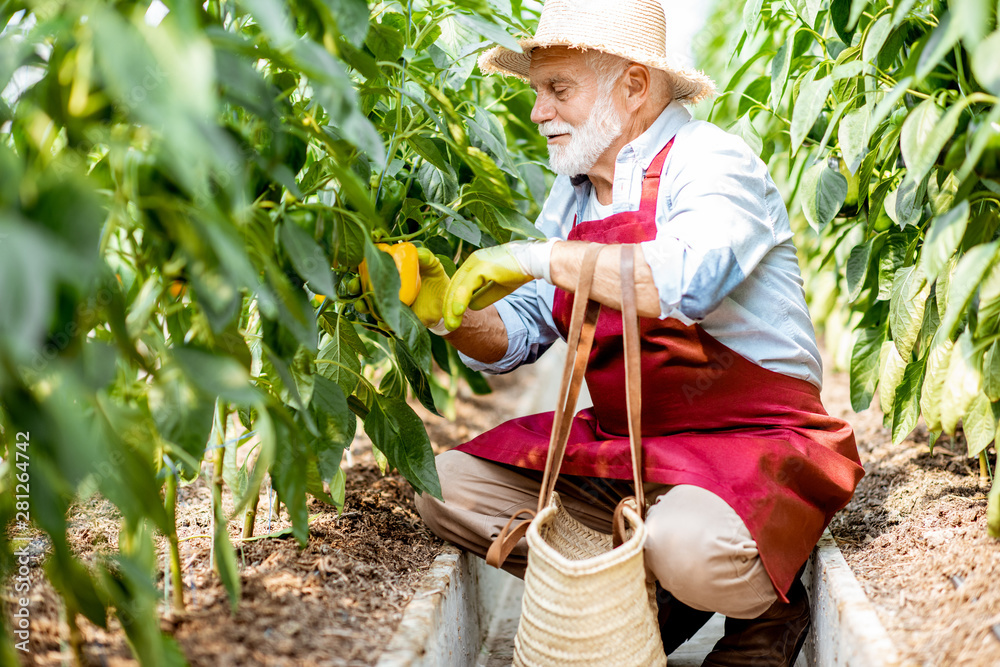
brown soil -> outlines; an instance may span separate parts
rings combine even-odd
[[[877,405],[859,414],[850,409],[848,378],[845,373],[828,374],[823,400],[829,412],[853,424],[866,473],[850,505],[834,519],[830,529],[904,659],[926,666],[1000,666],[1000,542],[986,535],[986,499],[990,483],[979,476],[979,462],[966,456],[966,443],[960,434],[955,439],[941,438],[930,452],[927,429],[922,424],[899,446],[893,446]],[[991,448],[990,463],[996,458]]]
[[[354,444],[347,466],[347,492],[343,514],[316,499],[309,500],[310,538],[304,550],[291,538],[271,538],[239,544],[243,521],[231,521],[229,527],[241,571],[242,599],[236,613],[231,615],[227,594],[209,564],[211,540],[202,536],[211,533],[210,467],[206,464],[201,478],[178,490],[178,531],[187,610],[179,614],[162,603],[163,575],[159,575],[161,626],[174,636],[192,666],[365,666],[374,664],[392,636],[421,578],[444,544],[428,531],[414,509],[412,487],[396,474],[381,476],[362,434]],[[494,393],[484,397],[472,396],[465,387],[458,396],[456,421],[450,422],[421,411],[436,452],[450,448],[514,415],[521,386],[515,378],[493,378]],[[31,641],[21,664],[51,666],[70,664],[66,622],[60,619],[61,603],[39,567],[47,550],[44,536],[32,540]],[[82,559],[117,549],[119,516],[111,504],[96,497],[78,504],[72,511],[70,541]],[[85,655],[93,665],[136,665],[117,619],[112,618],[106,631],[80,618]],[[262,492],[255,535],[268,533],[268,499]],[[283,506],[270,520],[271,532],[291,526]],[[157,541],[161,564],[168,544],[161,536]],[[12,611],[13,594],[4,596],[5,614]],[[227,512],[233,507],[227,489],[223,504]],[[531,375],[520,372],[521,383]]]

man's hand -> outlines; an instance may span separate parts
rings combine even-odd
[[[418,248],[417,255],[421,284],[420,290],[411,306],[412,310],[426,327],[433,329],[440,326],[442,322],[445,295],[452,282],[439,259],[427,248]]]
[[[449,331],[454,331],[461,325],[466,309],[480,310],[500,300],[531,280],[539,278],[551,281],[549,270],[549,259],[555,239],[547,242],[515,242],[479,250],[471,255],[453,277],[445,297],[444,310],[444,322]]]

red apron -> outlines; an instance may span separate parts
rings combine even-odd
[[[755,539],[763,565],[782,600],[833,514],[846,505],[863,473],[850,424],[827,415],[814,384],[760,367],[727,348],[698,325],[688,326],[675,319],[641,318],[643,471],[644,481],[673,485],[686,484],[701,487],[721,497],[738,513]],[[576,414],[562,467],[562,474],[631,480],[621,316],[607,307],[601,311],[586,377],[595,405]],[[456,449],[486,459],[536,470],[544,470],[553,416],[552,411],[508,421]],[[576,225],[567,238],[606,244],[638,243],[656,238],[655,218],[660,174],[672,140],[651,163],[644,181],[640,209]],[[556,322],[565,337],[571,313],[572,295],[557,289],[553,311]]]

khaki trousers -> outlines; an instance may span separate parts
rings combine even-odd
[[[732,618],[757,618],[778,599],[758,554],[756,544],[740,517],[717,495],[695,486],[646,484],[644,491],[651,506],[646,516],[647,540],[644,553],[648,576],[681,602],[698,610],[718,612]],[[536,509],[543,473],[493,462],[457,451],[448,451],[436,457],[444,503],[426,494],[416,497],[417,511],[436,535],[482,557],[510,517],[522,509]],[[560,475],[556,488],[568,512],[588,527],[610,534],[613,511],[620,499],[633,494],[631,481]],[[504,565],[504,569],[522,578],[526,567],[527,543],[523,538]]]

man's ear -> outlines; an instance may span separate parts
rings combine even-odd
[[[625,93],[625,105],[628,112],[634,112],[641,108],[650,95],[652,82],[650,72],[647,66],[633,62],[625,71],[624,79],[626,84]]]

